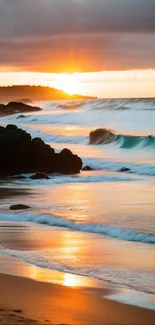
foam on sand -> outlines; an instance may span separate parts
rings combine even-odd
[[[13,214],[9,213],[2,213],[0,216],[0,220],[10,221],[35,222],[33,223],[44,224],[50,226],[62,227],[67,228],[73,230],[91,233],[101,234],[107,236],[114,238],[117,238],[123,240],[135,242],[139,242],[151,244],[155,244],[155,235],[153,234],[145,233],[123,228],[117,226],[95,223],[78,223],[71,220],[64,219],[56,216],[54,215],[42,214],[38,215],[34,213],[30,212],[26,212],[18,213],[17,212]]]

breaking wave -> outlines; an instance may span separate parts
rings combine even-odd
[[[128,149],[132,148],[137,147],[137,146],[141,148],[146,147],[151,147],[155,148],[155,136],[150,135],[146,136],[137,136],[127,135],[117,134],[108,129],[104,128],[102,129],[95,129],[97,130],[91,132],[89,136],[89,144],[93,144],[97,145],[102,144],[108,144],[113,142],[117,144],[120,148],[124,148]]]
[[[22,251],[7,249],[0,245],[0,253],[13,257],[15,257],[25,261],[25,262],[38,267],[46,269],[59,271],[82,276],[85,276],[114,283],[115,284],[127,287],[142,292],[154,294],[155,292],[155,275],[152,273],[148,273],[137,271],[133,269],[129,269],[116,267],[95,266],[93,267],[88,265],[86,266],[76,266],[71,263],[73,262],[67,263],[56,258],[51,254],[51,250],[47,250],[40,252],[35,250],[31,251],[26,251],[22,250]],[[154,309],[154,305],[152,305],[153,311]]]
[[[54,226],[58,227],[67,228],[73,230],[91,233],[101,234],[109,237],[116,238],[123,240],[135,242],[141,242],[151,244],[155,244],[155,235],[153,234],[140,232],[112,225],[101,224],[97,223],[78,223],[71,220],[61,218],[54,215],[43,214],[37,215],[35,213],[29,212],[23,212],[21,213],[9,214],[5,213],[0,216],[0,220],[15,221],[32,222],[40,224],[44,224],[50,226]]]
[[[73,102],[67,101],[66,103],[60,104],[58,106],[59,108],[66,109],[75,109],[80,107],[84,105],[84,102],[76,101],[78,102],[74,101]]]

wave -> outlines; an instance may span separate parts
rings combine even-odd
[[[106,173],[100,173],[99,175],[94,173],[93,174],[86,172],[82,172],[78,175],[71,175],[71,176],[59,174],[55,173],[55,174],[50,175],[50,179],[46,180],[42,179],[38,180],[33,180],[33,183],[31,179],[32,178],[28,178],[33,175],[31,174],[24,174],[23,176],[27,177],[23,181],[23,179],[20,180],[16,179],[14,180],[10,177],[11,185],[13,180],[15,185],[31,185],[29,186],[39,185],[39,186],[47,184],[50,185],[57,184],[63,184],[65,183],[70,184],[83,183],[87,183],[114,182],[132,182],[136,180],[136,178],[131,176],[127,177],[125,175],[121,175],[117,173],[117,175],[113,175]]]
[[[97,129],[91,132],[90,131],[89,140],[89,144],[96,144],[94,145],[114,143],[118,144],[120,148],[124,148],[128,149],[136,147],[155,147],[155,136],[150,135],[146,136],[139,136],[125,135],[117,134],[108,129],[105,128],[101,129]]]
[[[85,266],[73,265],[71,260],[67,263],[66,261],[64,264],[63,260],[55,258],[51,252],[51,250],[38,251],[34,250],[32,251],[28,251],[22,250],[22,251],[7,249],[0,245],[0,254],[2,254],[17,258],[25,261],[25,262],[40,268],[59,271],[76,275],[81,276],[85,276],[96,279],[114,283],[115,284],[123,286],[139,291],[147,293],[154,294],[155,292],[155,275],[150,272],[143,272],[138,270],[132,269],[127,269],[123,267],[120,268],[116,266],[111,267],[107,267],[99,265],[93,267],[89,265]],[[152,309],[155,308],[154,304],[152,304]]]
[[[111,160],[107,159],[87,158],[83,158],[84,165],[88,165],[95,169],[96,170],[101,170],[113,172],[118,172],[120,169],[125,167],[130,169],[130,173],[140,175],[147,175],[154,176],[155,174],[155,165],[153,164],[138,164],[131,162],[124,161],[126,162],[124,162]]]
[[[100,109],[109,110],[119,111],[136,110],[155,110],[155,98],[132,98],[130,99],[105,99],[95,100],[90,104],[92,104],[91,107],[93,109],[97,109],[102,110]]]
[[[58,107],[64,109],[75,109],[84,106],[87,108],[97,110],[95,109],[103,110],[101,109],[108,110],[124,111],[129,110],[155,110],[155,98],[133,98],[129,99],[100,99],[88,101],[87,100],[83,101],[66,101],[60,104],[58,104]]]
[[[73,102],[68,101],[68,102],[61,104],[58,105],[59,108],[66,109],[75,109],[80,107],[84,105],[84,102],[76,101],[71,101]]]
[[[138,146],[142,148],[145,147],[155,147],[155,136],[150,135],[146,136],[126,136],[118,135],[116,138],[116,142],[118,143],[121,148],[125,148],[129,149]]]
[[[108,144],[115,141],[117,136],[117,135],[112,132],[111,130],[104,128],[100,129],[96,129],[95,131],[90,132],[89,139],[89,144],[96,144],[94,145],[103,144]]]
[[[11,221],[33,222],[35,223],[42,224],[59,227],[72,229],[73,230],[91,233],[101,234],[109,237],[116,238],[123,240],[135,242],[139,242],[151,244],[155,244],[155,235],[153,234],[145,233],[132,230],[112,225],[101,224],[95,223],[78,223],[71,220],[61,218],[53,215],[43,214],[37,215],[33,213],[29,212],[24,212],[20,213],[16,213],[14,214],[7,213],[3,214],[0,216],[0,220]]]
[[[131,108],[132,107],[122,106],[118,106],[117,108],[118,112],[120,110],[121,111],[130,110]]]

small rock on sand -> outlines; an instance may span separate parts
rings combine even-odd
[[[37,173],[31,176],[30,178],[34,180],[39,179],[50,179],[50,178],[47,174],[39,172],[37,172]]]
[[[93,168],[89,166],[85,166],[85,168],[84,166],[82,170],[85,171],[90,171],[95,170]]]
[[[30,208],[31,207],[21,204],[16,204],[18,205],[14,205],[10,206],[10,210],[25,210]]]
[[[119,170],[117,171],[122,172],[126,172],[130,171],[130,169],[125,167],[124,167]]]
[[[28,116],[24,115],[21,115],[17,117],[17,119],[22,118],[26,118]]]

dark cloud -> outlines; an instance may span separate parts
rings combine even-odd
[[[0,0],[0,65],[12,66],[32,70],[66,71],[70,69],[84,71],[93,71],[107,69],[155,68],[155,0]]]
[[[84,33],[121,32],[129,32],[133,31],[142,32],[146,32],[155,31],[155,0],[25,0],[0,0],[0,24],[1,36],[7,36],[11,35],[15,37],[25,36],[29,37],[36,36],[52,36],[60,34]]]
[[[52,38],[47,40],[35,41],[14,44],[14,42],[6,42],[0,43],[1,52],[0,55],[0,66],[4,63],[8,66],[15,66],[20,69],[21,67],[27,70],[38,71],[63,72],[68,71],[88,71],[111,70],[128,69],[155,68],[155,40],[152,41],[152,35],[133,34],[118,34],[102,35],[103,34],[93,37],[90,35],[66,37]]]

